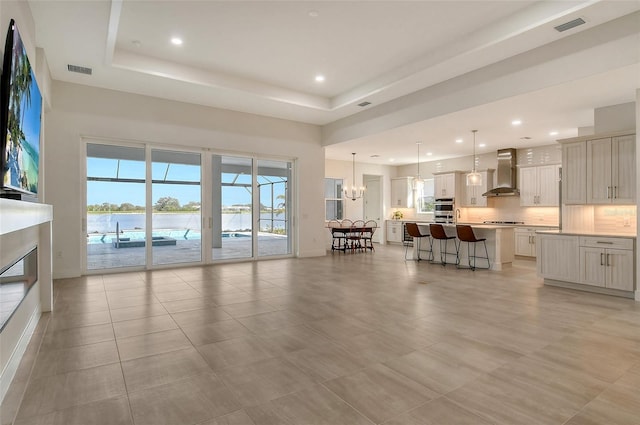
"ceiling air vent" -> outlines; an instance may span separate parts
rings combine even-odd
[[[365,107],[371,105],[371,102],[365,101],[360,103],[356,106]]]
[[[553,27],[559,32],[563,32],[565,31],[573,28],[586,23],[582,18],[578,18],[560,25]]]
[[[90,68],[74,65],[68,64],[68,71],[71,72],[79,73],[88,75],[92,75],[92,69]]]

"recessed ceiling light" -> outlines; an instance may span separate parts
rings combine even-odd
[[[486,144],[484,143],[482,143],[478,145],[480,148],[486,147]]]
[[[520,120],[514,120],[510,123],[514,126],[518,126],[522,124],[522,121]]]
[[[455,142],[458,143],[463,143],[463,139],[456,139]]]
[[[316,10],[312,10],[308,12],[308,16],[309,16],[313,18],[315,18],[319,16],[319,12]]]
[[[432,156],[433,155],[432,152],[427,152],[426,156],[427,155],[428,156]]]
[[[555,136],[559,134],[559,132],[557,131],[552,131],[548,134],[551,136]]]
[[[178,46],[183,44],[183,40],[181,38],[177,37],[172,37],[171,39],[171,43]]]
[[[393,162],[396,160],[394,158],[390,158],[389,161],[389,162]]]
[[[325,81],[325,77],[322,75],[316,75],[315,80],[317,82],[323,82]]]

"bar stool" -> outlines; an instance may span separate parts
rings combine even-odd
[[[459,266],[460,262],[459,252],[462,242],[467,242],[468,260],[469,267],[472,271],[476,269],[476,258],[487,260],[487,267],[477,267],[483,269],[490,269],[490,261],[488,256],[488,252],[486,244],[486,238],[477,239],[471,226],[467,225],[457,225],[456,230],[458,238],[460,241],[458,245],[456,256],[456,266],[459,268],[467,268]],[[482,257],[476,256],[476,245],[481,242],[485,245],[484,246],[486,257]],[[474,245],[473,255],[471,255],[470,244],[473,243]],[[473,257],[473,263],[471,262]]]
[[[456,250],[455,254],[457,259],[458,247],[455,236],[448,236],[445,231],[443,226],[440,224],[435,224],[431,223],[429,227],[430,227],[430,234],[433,239],[439,240],[440,248],[440,262],[443,266],[447,264],[446,259],[446,255],[454,255],[454,253],[450,253],[447,251],[448,241],[453,239]],[[444,250],[443,247],[443,241],[444,243]],[[433,254],[432,256],[432,262],[433,260]]]
[[[430,253],[429,257],[429,261],[433,260],[433,255],[432,240],[429,234],[423,234],[420,230],[419,226],[416,223],[408,222],[405,224],[407,232],[412,238],[417,239],[417,250],[418,256],[417,261],[421,260],[420,254],[421,240],[423,238],[429,238],[429,248],[428,252]],[[407,257],[409,243],[405,240],[405,262],[408,258]]]

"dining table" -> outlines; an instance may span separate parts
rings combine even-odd
[[[347,226],[345,227],[328,227],[332,235],[332,245],[331,247],[332,251],[337,250],[345,252],[348,250],[354,251],[359,250],[373,249],[372,245],[368,247],[363,245],[364,235],[373,235],[373,226]]]

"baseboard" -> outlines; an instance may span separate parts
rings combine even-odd
[[[327,251],[323,249],[317,249],[313,250],[310,250],[298,253],[298,257],[301,258],[314,257],[325,256],[327,255]]]
[[[640,303],[640,290],[636,290],[638,291],[635,291],[635,301],[639,301]]]
[[[569,282],[560,281],[548,279],[544,279],[544,284],[546,285],[559,287],[606,295],[621,297],[627,298],[634,299],[634,291],[624,291],[600,287]],[[638,292],[636,290],[635,296],[638,301]]]
[[[0,402],[3,401],[6,394],[16,373],[39,320],[41,315],[41,306],[39,301],[31,314],[30,319],[8,361],[5,368],[0,376]]]
[[[63,270],[58,269],[54,269],[53,274],[53,279],[64,279],[80,277],[81,275],[77,270],[73,270],[69,269],[68,270],[62,269]]]

